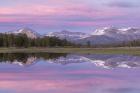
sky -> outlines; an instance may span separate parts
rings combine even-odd
[[[140,0],[0,0],[0,32],[10,31],[26,27],[30,28],[42,34],[53,31],[58,31],[67,30],[72,31],[87,32],[91,32],[98,28],[109,26],[120,27],[139,27],[140,23],[139,18],[140,20]]]

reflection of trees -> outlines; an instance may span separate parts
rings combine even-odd
[[[53,53],[0,53],[0,62],[7,62],[7,61],[12,63],[13,62],[16,60],[16,61],[21,62],[26,64],[27,60],[29,59],[27,58],[36,57],[38,59],[42,59],[46,60],[51,59],[56,59],[62,56],[65,57],[66,55],[67,54]]]

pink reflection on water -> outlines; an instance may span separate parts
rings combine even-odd
[[[117,84],[117,81],[115,81],[104,79],[89,79],[81,80],[83,79],[79,80],[64,80],[66,79],[62,80],[58,81],[60,80],[24,80],[26,81],[22,80],[18,81],[17,80],[7,81],[9,80],[0,81],[0,88],[2,89],[6,89],[10,90],[8,89],[15,90],[17,92],[22,92],[24,91],[29,92],[33,92],[33,93],[37,91],[40,92],[38,91],[42,92],[40,91],[46,91],[46,92],[50,90],[57,90],[59,93],[60,89],[61,91],[65,91],[69,92],[71,91],[75,92],[78,91],[80,92],[85,91],[85,92],[89,90],[87,89],[91,89],[90,88],[99,86],[101,87],[105,85],[107,86],[109,86],[105,84],[112,84],[110,83],[114,84],[113,83]]]
[[[122,82],[121,80],[117,79],[110,78],[101,76],[94,77],[94,74],[96,75],[97,73],[101,75],[106,73],[110,74],[112,73],[102,71],[78,70],[76,71],[67,71],[63,73],[60,73],[53,71],[52,72],[46,71],[38,73],[33,72],[29,73],[25,72],[18,73],[14,72],[10,73],[0,73],[0,89],[14,90],[17,93],[26,93],[24,92],[33,93],[42,93],[46,92],[50,93],[51,90],[51,93],[72,93],[85,93],[89,92],[92,93],[92,91],[100,91],[105,88],[116,87],[117,87],[121,86]],[[82,76],[87,75],[85,74],[92,75],[93,73],[93,76],[87,77],[89,76],[82,77]],[[67,75],[70,75],[70,77],[67,77]],[[80,76],[79,75],[83,75],[81,76]],[[76,77],[78,76],[78,78]]]

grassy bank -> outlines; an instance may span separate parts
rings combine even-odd
[[[59,53],[84,53],[88,54],[86,53],[95,54],[127,54],[140,55],[140,48],[138,47],[129,48],[125,47],[126,48],[121,47],[123,48],[0,48],[0,53],[31,53],[44,52]]]

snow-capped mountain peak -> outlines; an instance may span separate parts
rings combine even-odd
[[[117,34],[122,35],[126,34],[124,35],[133,34],[139,33],[140,35],[140,29],[139,28],[131,27],[123,28],[109,27],[103,27],[105,28],[98,29],[93,32],[92,35],[119,35]]]
[[[53,37],[54,36],[59,38],[62,39],[75,40],[85,38],[90,36],[90,35],[85,33],[79,32],[72,32],[65,30],[64,30],[60,32],[51,32],[45,35],[48,36]]]
[[[103,27],[105,28],[97,29],[91,34],[94,35],[103,35],[116,34],[118,30],[116,27]]]
[[[8,34],[26,34],[28,38],[34,39],[40,36],[38,33],[29,28],[23,28],[16,31],[12,31],[6,33]]]

